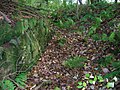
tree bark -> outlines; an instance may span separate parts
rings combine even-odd
[[[78,0],[80,4],[82,4],[82,0]]]
[[[115,0],[115,3],[119,2],[117,1],[119,0]]]

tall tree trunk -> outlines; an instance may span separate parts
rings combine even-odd
[[[80,4],[82,4],[82,0],[78,0]]]
[[[95,3],[95,0],[90,0],[91,4]]]
[[[115,3],[119,2],[117,1],[119,0],[115,0]]]

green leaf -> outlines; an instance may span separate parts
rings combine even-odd
[[[113,88],[114,86],[114,82],[108,82],[106,86],[108,88]]]
[[[98,17],[96,19],[96,23],[99,24],[102,22],[102,19]]]
[[[90,76],[90,74],[88,73],[84,75],[86,76],[85,77],[88,79]]]
[[[60,23],[59,21],[61,27],[64,25],[62,21],[60,19]]]
[[[90,35],[94,34],[95,30],[96,32],[97,26],[92,26],[90,29],[89,33],[87,34]]]
[[[89,83],[92,84],[93,84],[93,80],[89,80]]]
[[[77,86],[78,90],[79,89],[83,88],[83,86]]]
[[[18,84],[20,87],[24,88],[26,86],[25,82],[27,79],[27,74],[25,73],[20,73],[15,79],[15,80]]]
[[[56,88],[53,90],[62,90],[58,87],[54,87]]]
[[[104,82],[104,80],[102,76],[98,76],[99,83],[100,82]]]
[[[2,83],[2,89],[5,90],[15,90],[16,87],[12,81],[8,80],[4,80]]]
[[[93,33],[92,38],[97,41],[98,40],[100,40],[100,35],[98,34],[94,34]]]
[[[83,86],[86,87],[88,85],[84,82],[83,81]]]
[[[112,42],[116,41],[115,40],[114,37],[115,39],[115,32],[112,32],[109,37],[109,41]]]
[[[94,81],[97,81],[97,76],[95,76],[94,79]]]
[[[105,34],[102,34],[102,39],[103,41],[107,41],[108,39],[107,34],[103,33]]]
[[[68,18],[68,21],[70,25],[75,25],[75,22],[70,18]]]
[[[82,82],[78,82],[79,86],[80,85],[84,84]]]

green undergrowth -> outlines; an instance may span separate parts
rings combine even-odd
[[[15,78],[16,79],[11,79],[10,77],[7,79],[5,79],[0,82],[0,86],[1,90],[15,90],[16,87],[20,87],[18,88],[23,89],[26,87],[27,73],[22,73],[18,74]]]
[[[15,11],[11,18],[11,19],[15,20],[13,24],[14,24],[13,26],[5,21],[3,20],[0,21],[0,28],[2,28],[0,31],[0,90],[15,90],[15,88],[19,88],[23,90],[25,89],[27,78],[27,73],[36,63],[40,56],[44,51],[46,46],[47,46],[48,41],[51,39],[52,33],[53,32],[51,28],[50,29],[50,24],[47,18],[43,18],[43,14],[40,13],[34,7],[30,7],[32,4],[32,6],[35,5],[37,0],[21,0],[20,4],[19,4],[17,9],[16,7],[16,13]],[[26,11],[25,11],[24,15],[22,12],[21,14],[23,14],[23,16],[28,16],[28,18],[24,18],[20,15],[17,14],[21,11],[22,8],[23,12],[25,8]],[[33,9],[30,12],[26,10],[27,9],[28,8]],[[26,2],[30,6],[25,5]],[[32,17],[31,14],[34,9],[34,13],[32,13]],[[40,18],[38,14],[42,15],[41,16]],[[34,15],[35,12],[36,14]],[[22,73],[25,72],[26,72],[26,73]],[[44,13],[43,11],[42,13]],[[26,8],[25,7],[28,7]]]
[[[118,58],[118,56],[120,52],[119,44],[120,42],[120,21],[119,17],[120,9],[120,4],[108,3],[103,1],[101,2],[89,5],[80,5],[78,10],[79,12],[77,16],[77,8],[75,5],[67,6],[66,5],[66,9],[61,8],[55,11],[55,13],[52,13],[52,22],[58,27],[63,30],[65,30],[72,33],[75,32],[85,37],[86,41],[88,38],[92,38],[95,42],[100,41],[104,43],[108,43],[108,46],[102,49],[105,51],[105,49],[109,49],[108,55],[103,56],[93,64],[98,64],[100,67],[105,68],[111,69],[112,71],[102,77],[105,78],[111,78],[116,77],[114,76],[120,77],[120,58]],[[71,57],[69,58],[63,62],[63,64],[65,67],[74,68],[83,66],[86,60],[84,58],[78,57]],[[83,85],[79,87],[82,88],[86,86],[84,82],[78,84]],[[110,83],[109,84],[108,82],[108,88]],[[72,9],[69,8],[71,7]]]
[[[41,18],[42,19],[29,18],[31,19],[24,19],[18,22],[16,22],[16,26],[14,28],[5,27],[7,28],[6,31],[8,32],[10,28],[11,28],[11,32],[9,33],[4,32],[5,37],[1,37],[0,39],[4,41],[4,42],[0,47],[0,81],[3,81],[4,83],[1,84],[8,84],[10,82],[12,86],[12,82],[15,83],[12,81],[6,80],[9,77],[18,83],[20,82],[17,82],[21,80],[17,79],[14,80],[14,78],[18,72],[25,72],[29,71],[32,67],[37,61],[39,59],[39,55],[44,51],[47,44],[51,37],[51,32],[48,25],[45,22],[49,23],[46,20]],[[19,32],[18,34],[12,33],[12,31],[15,32]],[[3,90],[5,90],[7,89],[4,89],[4,85],[2,86]],[[13,88],[11,89],[9,87],[9,90],[14,90]],[[13,34],[13,38],[12,36]],[[5,87],[7,87],[6,85]],[[12,87],[11,85],[10,87]],[[5,81],[4,80],[5,78]]]
[[[113,89],[115,84],[116,81],[117,83],[117,78],[115,77],[111,79],[111,81],[107,79],[109,78],[105,78],[101,75],[93,75],[89,73],[87,73],[86,72],[85,77],[83,81],[79,81],[78,84],[77,88],[80,89],[86,89],[89,87],[87,86],[93,85],[91,86],[96,86],[98,84],[102,85],[100,84],[104,85],[104,88],[100,88],[103,89]],[[90,88],[93,89],[93,87]],[[107,80],[109,81],[106,81]]]
[[[88,38],[92,38],[93,40],[97,42],[98,41],[110,43],[108,48],[113,51],[108,52],[112,54],[110,54],[102,57],[98,60],[97,61],[97,65],[98,63],[100,67],[105,68],[111,69],[113,71],[104,76],[98,75],[93,75],[91,80],[90,74],[85,74],[85,80],[87,77],[87,82],[83,81],[79,81],[78,83],[78,87],[76,88],[86,88],[88,84],[101,83],[103,82],[105,78],[112,78],[116,76],[120,77],[120,58],[116,56],[118,56],[120,52],[119,44],[120,42],[120,24],[118,16],[120,12],[120,4],[114,4],[103,2],[103,1],[98,3],[87,5],[79,5],[79,7],[76,7],[76,4],[66,4],[65,2],[62,4],[59,3],[58,0],[54,0],[54,3],[48,5],[43,1],[45,0],[41,0],[39,4],[38,1],[40,0],[21,0],[20,3],[24,3],[23,6],[30,5],[28,6],[32,6],[36,7],[30,12],[34,11],[34,9],[39,8],[42,6],[46,9],[51,10],[47,12],[43,11],[40,18],[33,18],[23,19],[18,17],[19,21],[15,22],[15,26],[11,27],[10,25],[5,22],[0,23],[0,28],[3,28],[0,33],[0,81],[1,79],[0,86],[0,90],[13,90],[17,87],[24,89],[26,85],[27,75],[27,74],[22,72],[27,72],[37,61],[39,57],[38,57],[45,49],[45,45],[46,47],[49,40],[50,38],[51,40],[51,32],[53,32],[49,30],[54,29],[50,26],[50,22],[64,31],[65,30],[72,33],[75,32],[85,37],[84,39],[87,40]],[[75,56],[71,57],[70,57],[62,63],[65,67],[70,68],[82,68],[87,60],[85,57]],[[66,42],[66,38],[60,38],[57,42],[59,46],[64,46]],[[113,84],[108,82],[106,85],[107,89],[108,88]],[[55,90],[60,90],[59,87],[56,87]],[[40,14],[38,10],[35,14]],[[50,19],[46,18],[50,15]],[[22,10],[24,10],[19,7],[18,9]],[[28,7],[26,8],[30,8],[32,7]]]
[[[84,57],[74,56],[72,57],[71,57],[64,61],[63,64],[65,67],[72,68],[82,68],[84,66],[84,62],[88,60]]]

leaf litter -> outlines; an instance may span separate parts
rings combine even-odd
[[[104,81],[102,77],[104,75],[107,73],[111,72],[113,68],[110,67],[112,66],[107,67],[99,66],[97,62],[102,58],[104,58],[107,56],[111,55],[112,50],[116,50],[116,47],[108,42],[106,41],[98,40],[96,41],[89,37],[86,38],[86,36],[89,30],[90,26],[91,23],[88,23],[84,24],[85,30],[87,31],[83,32],[83,35],[80,33],[74,31],[77,30],[79,26],[82,26],[80,21],[76,21],[78,22],[74,25],[76,26],[71,27],[68,29],[59,28],[56,26],[54,26],[55,31],[55,35],[52,38],[48,44],[45,51],[41,56],[41,57],[36,65],[32,68],[31,72],[29,72],[28,77],[28,82],[27,80],[28,85],[27,90],[53,90],[56,88],[59,90],[59,88],[62,90],[111,90],[109,89],[105,89],[107,88],[102,83],[102,82],[107,82],[107,86],[109,88],[111,84],[113,87],[114,85],[114,83],[112,82],[108,82],[108,81],[108,79],[107,79]],[[76,68],[72,68],[66,67],[63,65],[63,62],[67,60],[71,57],[75,57],[74,56],[84,57],[87,58],[87,62],[86,60],[83,67]],[[106,21],[102,23],[101,28],[101,30],[99,27],[96,33],[100,34],[104,32],[105,33],[110,34],[110,33],[113,29],[114,28],[108,26],[107,21]],[[87,77],[88,78],[87,80],[85,75],[89,73],[90,77]],[[84,85],[82,86],[78,86],[78,82],[79,84],[84,83]],[[120,18],[116,17],[113,19],[117,20]],[[80,89],[79,89],[77,87],[82,88],[80,87],[84,87],[86,88]],[[97,77],[99,80],[99,84],[97,81],[96,83]],[[119,54],[115,56],[118,56],[115,58],[119,58]],[[105,24],[105,25],[102,24],[106,23]],[[88,80],[90,78],[89,82]],[[93,80],[94,77],[94,82]]]
[[[67,33],[63,31],[59,30],[56,30],[55,34],[50,42],[49,42],[47,47],[44,53],[43,53],[36,66],[34,66],[29,75],[28,84],[29,84],[27,88],[28,90],[32,90],[30,88],[34,87],[34,89],[33,90],[38,86],[39,86],[38,90],[54,90],[55,86],[57,86],[64,89],[61,90],[67,90],[67,87],[70,86],[70,90],[77,90],[76,85],[77,87],[77,82],[81,80],[84,80],[84,77],[85,73],[91,73],[95,75],[99,74],[100,72],[102,73],[106,73],[110,71],[106,68],[103,68],[103,71],[99,71],[99,70],[95,68],[98,68],[98,65],[93,62],[95,62],[100,58],[103,56],[108,54],[108,52],[106,49],[105,51],[102,49],[108,45],[109,44],[101,41],[95,41],[90,38],[89,37],[87,41],[86,42],[82,36],[76,33],[70,33],[72,32]],[[85,57],[88,59],[85,63],[84,67],[82,68],[69,68],[65,67],[62,63],[70,57],[72,56],[76,56]],[[60,38],[65,38],[66,40],[66,44],[65,42],[64,46],[60,46],[57,42]],[[94,86],[95,90],[97,90],[99,85],[98,86]],[[89,86],[92,88],[93,88],[93,86]],[[59,34],[59,37],[56,35]],[[33,86],[37,85],[36,86],[36,87]]]

